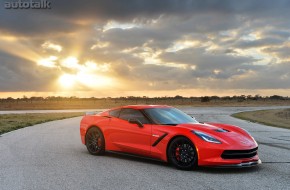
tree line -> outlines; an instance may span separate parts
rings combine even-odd
[[[192,96],[190,97],[186,97],[178,95],[170,97],[170,96],[157,97],[137,96],[115,97],[111,97],[95,98],[97,97],[84,98],[73,96],[68,97],[58,96],[52,96],[44,97],[34,96],[30,97],[24,96],[21,98],[15,98],[11,97],[3,98],[0,99],[1,102],[7,102],[24,101],[28,102],[45,101],[74,101],[105,100],[126,100],[130,101],[130,100],[134,101],[139,100],[187,100],[189,99],[193,101],[207,102],[214,101],[236,101],[240,102],[248,100],[257,100],[255,101],[262,100],[290,100],[290,99],[287,95],[287,97],[276,95],[269,96],[253,95],[255,96],[249,95],[245,95],[223,96],[206,96],[196,97]]]

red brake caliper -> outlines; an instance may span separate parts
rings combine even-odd
[[[180,160],[180,149],[181,148],[177,147],[175,153],[176,158],[179,162]]]
[[[101,145],[101,138],[99,136],[98,141],[98,143],[97,144],[99,148]]]

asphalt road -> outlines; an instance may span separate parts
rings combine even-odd
[[[290,189],[290,130],[284,129],[280,129],[240,120],[230,117],[231,113],[245,110],[260,109],[258,108],[200,108],[192,109],[186,108],[185,111],[193,115],[200,121],[207,121],[228,123],[238,125],[250,131],[260,145],[259,150],[259,155],[264,164],[252,168],[230,169],[199,168],[194,171],[181,171],[161,162],[109,153],[104,156],[93,156],[88,153],[85,146],[81,144],[79,133],[79,124],[81,117],[50,122],[19,130],[0,136],[0,190],[21,190],[25,189],[30,190],[34,190],[87,189],[119,189],[207,189],[233,189],[244,190],[256,189],[267,190],[265,189],[285,190]]]

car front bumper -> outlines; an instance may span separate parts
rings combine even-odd
[[[218,165],[213,165],[207,167],[222,168],[243,168],[256,166],[263,163],[262,162],[260,159],[256,161],[244,162],[238,164],[234,164]]]

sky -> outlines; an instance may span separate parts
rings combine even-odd
[[[50,0],[51,9],[6,9],[4,4],[15,0],[0,0],[0,98],[30,96],[44,96],[114,97],[125,96],[171,96],[180,95],[188,97],[192,96],[259,95],[265,96],[274,95],[290,96],[290,1],[286,0],[156,0]]]

